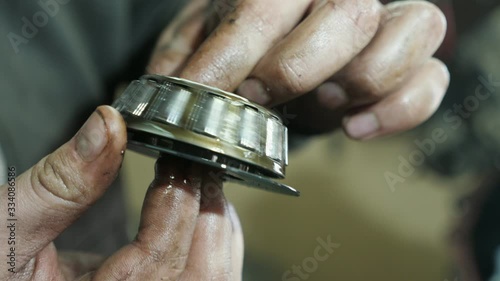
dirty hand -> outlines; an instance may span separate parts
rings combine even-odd
[[[147,193],[143,206],[141,221],[137,236],[133,241],[108,258],[101,258],[91,254],[75,253],[58,253],[52,242],[63,230],[69,226],[104,193],[115,178],[121,164],[126,143],[126,130],[124,121],[118,112],[111,107],[101,106],[91,116],[79,132],[70,141],[15,179],[15,171],[10,171],[8,184],[0,186],[0,205],[12,208],[13,217],[4,211],[0,215],[2,222],[14,218],[10,228],[2,227],[0,233],[3,260],[0,267],[0,280],[101,280],[105,281],[124,280],[241,280],[243,253],[242,231],[233,209],[227,203],[222,192],[214,192],[222,183],[218,177],[212,176],[208,169],[188,161],[166,157],[160,158],[156,164],[156,176]],[[201,196],[208,193],[213,196]],[[204,189],[212,189],[209,193]]]
[[[349,137],[356,139],[368,139],[410,129],[421,123],[431,116],[440,103],[449,83],[449,74],[444,64],[432,56],[442,42],[446,28],[446,19],[438,8],[430,3],[422,1],[404,1],[383,5],[377,0],[304,0],[285,1],[281,0],[192,0],[179,16],[162,34],[148,67],[148,72],[182,77],[230,91],[236,91],[241,95],[269,107],[286,104],[282,112],[293,117],[289,126],[297,131],[310,134],[328,132],[342,126]]]

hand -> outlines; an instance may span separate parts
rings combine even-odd
[[[203,197],[205,201],[199,204],[204,189],[222,186],[217,177],[211,177],[208,169],[188,161],[163,157],[157,161],[155,179],[149,188],[144,202],[140,226],[137,236],[132,242],[107,259],[88,254],[58,254],[52,242],[64,229],[70,225],[91,205],[100,197],[115,178],[121,165],[126,142],[126,130],[124,122],[119,113],[111,107],[102,106],[98,108],[74,138],[17,178],[15,192],[16,213],[15,244],[8,247],[15,247],[15,268],[10,273],[11,266],[5,262],[5,255],[0,267],[0,280],[76,280],[165,280],[241,280],[242,261],[243,255],[242,232],[233,209],[228,206],[222,192],[209,192],[214,196]],[[0,187],[0,206],[8,206],[8,184]],[[2,227],[0,231],[2,253],[5,253],[9,228]],[[1,220],[7,222],[5,211],[1,215]]]
[[[446,20],[440,10],[432,4],[422,1],[405,1],[383,5],[378,0],[299,0],[293,1],[271,0],[217,0],[210,3],[206,0],[192,0],[175,22],[167,28],[161,37],[148,68],[149,72],[182,77],[238,93],[254,101],[270,107],[288,102],[286,113],[298,116],[289,125],[299,131],[310,133],[324,133],[341,126],[352,139],[368,139],[410,129],[421,123],[431,116],[440,104],[449,82],[449,74],[443,62],[431,57],[443,40],[446,28]],[[212,30],[214,16],[220,16],[221,20],[209,35],[205,36],[207,29]],[[215,10],[219,12],[210,14],[206,10]]]

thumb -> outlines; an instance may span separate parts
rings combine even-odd
[[[116,177],[123,158],[123,152],[126,146],[126,126],[119,113],[114,109],[108,106],[101,106],[94,112],[76,135],[68,142],[17,178],[15,184],[0,186],[0,206],[6,206],[10,203],[14,203],[15,211],[7,214],[8,217],[2,220],[12,219],[15,226],[15,240],[14,245],[16,253],[16,271],[22,269],[24,265],[53,240],[101,196]],[[0,229],[2,239],[6,240],[9,229],[4,228]],[[2,245],[7,245],[7,241],[1,241]],[[3,262],[1,268],[6,266]],[[1,215],[6,216],[4,211]],[[7,272],[6,268],[2,274]]]

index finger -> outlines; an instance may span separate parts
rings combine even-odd
[[[95,274],[94,280],[178,280],[179,275],[184,271],[200,207],[200,188],[203,184],[203,176],[206,172],[204,167],[186,160],[164,155],[157,160],[155,178],[148,190],[143,205],[139,229],[136,239],[109,258]]]
[[[180,77],[223,89],[232,92],[251,72],[254,67],[269,49],[289,32],[299,21],[301,20],[312,0],[299,0],[291,1],[284,6],[282,0],[261,0],[249,1],[243,0],[230,12],[222,19],[219,25],[192,56],[180,74]]]

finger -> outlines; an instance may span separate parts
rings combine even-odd
[[[293,134],[295,134],[311,136],[325,133],[329,133],[342,126],[342,119],[345,114],[346,109],[338,110],[332,110],[329,106],[338,102],[335,99],[327,101],[319,99],[317,93],[325,88],[330,88],[331,91],[339,90],[339,94],[342,94],[341,90],[338,86],[332,85],[329,82],[322,85],[315,91],[309,94],[303,95],[275,108],[276,112],[282,113],[288,124],[286,124],[289,130]]]
[[[252,79],[245,81],[238,90],[238,93],[250,99],[262,104],[271,106],[291,99],[314,89],[322,82],[329,78],[354,58],[369,42],[377,31],[382,7],[377,0],[344,0],[342,1],[324,1],[323,5],[315,10],[296,28],[283,40],[276,45],[259,63],[251,74]]]
[[[222,181],[220,176],[214,172],[210,172],[205,178],[202,188],[202,198],[200,211],[186,268],[180,279],[184,281],[199,280],[232,280],[232,262],[231,258],[232,250],[232,227],[228,205],[222,191]]]
[[[229,208],[228,208],[230,216],[232,228],[231,258],[232,262],[232,273],[233,281],[241,281],[242,279],[243,266],[244,252],[244,247],[243,232],[239,218],[233,205],[229,203]]]
[[[139,231],[135,240],[107,260],[95,275],[95,280],[177,280],[184,269],[188,255],[199,211],[200,201],[200,186],[202,181],[203,167],[186,160],[164,156],[157,161],[155,179],[149,188],[143,206]]]
[[[334,77],[348,95],[350,106],[357,106],[379,100],[385,95],[394,90],[406,80],[413,72],[430,58],[443,41],[446,30],[446,20],[442,12],[432,3],[421,1],[405,1],[387,5],[389,18],[385,20],[374,39],[370,43],[355,59]],[[348,102],[347,98],[344,102]]]
[[[228,13],[214,31],[193,55],[181,72],[181,77],[230,91],[234,90],[248,75],[261,58],[276,42],[282,38],[296,25],[307,10],[310,0],[294,0],[286,5],[280,0],[243,0],[233,11]]]
[[[93,271],[97,270],[104,261],[104,257],[94,254],[90,253],[76,252],[60,252],[58,255],[58,260],[60,268],[64,275],[66,280],[74,280],[83,275]]]
[[[442,100],[449,83],[449,73],[445,65],[437,59],[431,59],[419,69],[411,79],[395,92],[379,102],[359,112],[352,116],[346,117],[344,121],[344,129],[349,137],[356,139],[369,139],[410,129],[418,125],[426,120],[435,112]]]
[[[156,46],[147,69],[147,73],[169,76],[177,75],[179,71],[183,66],[187,59],[199,46],[203,40],[204,32],[204,25],[207,17],[206,8],[208,4],[208,0],[192,0],[162,34],[159,39]]]
[[[17,179],[15,194],[16,206],[15,216],[18,225],[16,239],[16,255],[18,268],[22,268],[23,265],[59,235],[64,229],[70,225],[92,204],[100,197],[115,178],[121,164],[126,143],[126,133],[125,124],[119,113],[113,108],[106,106],[100,106],[92,115],[76,135],[68,142],[54,152],[43,159]],[[0,201],[3,206],[7,206],[8,186],[2,186],[0,190]],[[3,228],[1,238],[6,237]]]
[[[36,257],[28,262],[18,276],[11,276],[11,279],[1,279],[4,280],[17,280],[21,281],[30,280],[67,280],[66,277],[64,270],[59,266],[58,261],[58,254],[56,248],[53,243],[50,243],[38,253]]]

